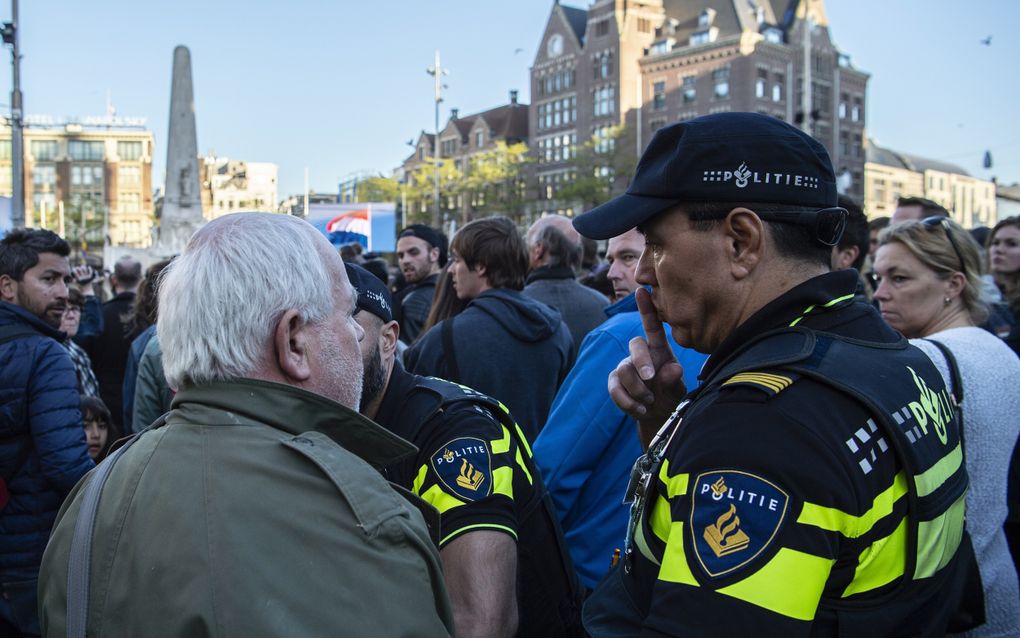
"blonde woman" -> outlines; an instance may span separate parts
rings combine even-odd
[[[960,377],[952,391],[963,398],[964,455],[971,485],[967,497],[967,520],[981,576],[988,622],[969,634],[975,636],[1014,636],[1020,609],[1017,575],[1002,528],[1007,515],[1007,476],[1011,455],[1020,432],[1020,395],[1013,390],[1020,379],[1020,360],[999,338],[978,327],[988,313],[981,299],[980,262],[978,246],[960,226],[942,216],[892,226],[881,234],[874,264],[877,284],[875,298],[886,321],[927,352],[952,388],[952,363],[931,340],[944,344],[957,364]]]

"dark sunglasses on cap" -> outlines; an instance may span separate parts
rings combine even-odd
[[[927,227],[941,227],[950,243],[959,261],[960,267],[960,271],[966,278],[967,272],[965,262],[961,252],[956,242],[953,237],[950,224],[947,217],[939,216],[932,216],[921,220],[920,223]]]
[[[759,218],[765,221],[794,224],[811,227],[814,239],[829,247],[838,245],[846,226],[849,212],[844,208],[840,207],[832,207],[814,211],[772,211],[764,212],[754,211]],[[731,209],[726,209],[725,213],[721,211],[709,218],[723,219],[728,215]]]

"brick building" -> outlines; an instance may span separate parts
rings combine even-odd
[[[510,145],[529,142],[528,104],[518,103],[517,91],[510,91],[510,103],[471,115],[461,116],[456,108],[451,110],[451,115],[438,137],[438,157],[447,168],[460,175],[468,175],[471,170],[471,159],[480,153],[493,150],[500,142]],[[402,181],[408,183],[417,174],[422,181],[419,192],[431,189],[433,160],[436,145],[435,134],[422,131],[415,143],[414,151],[401,165]],[[462,187],[450,188],[445,184],[441,190],[440,206],[443,220],[458,218],[465,221],[471,218],[476,211],[484,207],[485,202]],[[405,215],[432,215],[433,198],[431,194],[408,200]]]
[[[646,146],[655,130],[668,124],[717,112],[744,111],[764,113],[802,126],[827,148],[849,194],[861,199],[864,189],[864,134],[868,75],[852,66],[849,58],[834,45],[822,0],[594,0],[586,10],[554,2],[531,72],[532,106],[530,118],[533,151],[537,160],[535,174],[542,211],[573,214],[576,203],[557,200],[556,193],[561,184],[576,177],[570,160],[578,145],[617,126],[626,124],[633,133],[624,140],[636,155]],[[613,190],[622,190],[627,185],[618,179]]]

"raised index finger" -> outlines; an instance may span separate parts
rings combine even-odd
[[[663,348],[669,349],[667,338],[657,311],[649,292],[641,286],[636,292],[636,300],[647,342],[650,350],[654,352]]]

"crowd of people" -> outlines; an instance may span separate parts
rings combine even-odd
[[[549,214],[523,230],[503,216],[473,220],[448,238],[440,229],[416,223],[398,232],[394,264],[355,245],[338,248],[298,217],[245,212],[216,219],[195,233],[183,254],[145,267],[133,257],[119,258],[109,271],[71,262],[69,243],[49,230],[13,229],[0,243],[0,635],[23,636],[320,636],[940,635],[1011,636],[1020,628],[1020,524],[1019,397],[1009,389],[1020,375],[1020,217],[968,232],[934,201],[902,197],[892,218],[869,219],[858,203],[837,192],[831,163],[818,142],[776,119],[750,114],[718,114],[663,128],[648,145],[627,193],[574,219]]]

